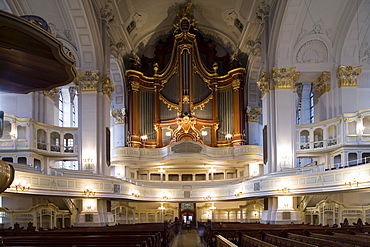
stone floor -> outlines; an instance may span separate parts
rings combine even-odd
[[[178,234],[177,235],[171,245],[171,247],[204,247],[204,246],[201,242],[200,238],[197,231],[195,230],[191,230],[189,231],[185,230]]]

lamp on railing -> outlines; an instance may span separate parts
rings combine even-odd
[[[240,191],[235,191],[234,196],[237,197],[241,196],[243,193],[243,191],[239,190]]]
[[[228,141],[228,145],[229,147],[231,143],[231,139],[233,138],[233,135],[229,133],[225,135],[225,139]]]
[[[143,143],[143,147],[145,148],[145,142],[147,141],[148,137],[147,135],[144,135],[140,136],[140,138]]]
[[[133,191],[131,195],[136,198],[139,198],[140,197],[140,193],[137,191]]]
[[[214,203],[212,203],[212,205],[209,209],[213,211],[217,209],[214,205]]]
[[[208,201],[212,199],[211,195],[208,195],[204,197],[204,200],[208,200]]]
[[[354,177],[353,176],[352,180],[349,180],[345,182],[345,185],[347,185],[351,187],[354,186],[359,186],[359,181]]]
[[[88,196],[92,195],[90,196],[94,196],[96,192],[95,189],[92,188],[92,186],[86,186],[86,188],[84,190],[84,195]]]
[[[290,188],[286,186],[284,187],[282,187],[278,189],[280,191],[285,194],[290,192]]]
[[[17,192],[20,190],[21,191],[28,191],[30,188],[30,184],[26,184],[25,180],[15,180],[13,183],[13,188],[14,186]]]
[[[163,200],[167,201],[172,199],[171,198],[171,197],[167,195],[164,195],[163,198]]]
[[[12,130],[9,134],[12,139],[16,139],[17,137],[17,132],[13,131]]]

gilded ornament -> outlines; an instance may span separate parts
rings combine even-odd
[[[110,99],[110,97],[114,90],[114,85],[111,80],[109,75],[104,75],[102,79],[102,88],[103,94],[107,95]]]
[[[261,72],[263,73],[262,76],[258,82],[257,80],[257,85],[262,94],[262,98],[266,93],[269,93],[270,87],[270,73],[268,72]]]
[[[324,71],[320,77],[313,82],[313,86],[314,88],[318,93],[318,97],[320,97],[325,93],[330,91],[330,81],[331,77],[330,76],[330,72],[326,71]]]
[[[93,71],[79,71],[77,76],[75,82],[74,82],[78,89],[78,92],[89,91],[97,91],[98,89],[99,76],[100,76],[97,70]]]
[[[140,87],[140,83],[136,81],[131,81],[131,86],[132,90],[138,92]]]
[[[115,125],[120,124],[126,124],[126,110],[124,107],[123,109],[111,110],[111,114],[114,120],[114,123]]]
[[[241,80],[239,79],[235,79],[237,80],[233,80],[232,83],[233,90],[238,90],[239,89],[241,84]]]
[[[341,65],[339,67],[338,66],[337,75],[339,79],[338,84],[339,82],[339,87],[356,87],[358,86],[357,81],[358,76],[362,73],[362,65],[352,66],[347,66]]]
[[[273,79],[275,83],[275,89],[293,89],[295,88],[295,84],[298,80],[301,72],[297,72],[293,69],[295,69],[295,67],[292,68],[273,68]]]
[[[43,91],[43,95],[48,97],[54,101],[55,103],[56,99],[55,95],[58,94],[60,89],[58,88],[54,88],[48,91]]]
[[[259,116],[261,115],[262,109],[263,108],[257,108],[248,106],[246,112],[248,118],[248,122],[254,122],[258,123],[259,121]]]

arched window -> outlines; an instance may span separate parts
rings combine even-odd
[[[50,137],[51,150],[50,151],[56,152],[60,152],[60,134],[56,132],[52,132],[50,136]]]
[[[71,153],[75,152],[74,151],[74,142],[73,135],[69,133],[64,135],[64,152]]]
[[[46,134],[45,130],[42,129],[38,129],[37,132],[37,148],[40,149],[45,150],[47,149],[46,142]]]

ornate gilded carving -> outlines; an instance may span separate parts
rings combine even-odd
[[[112,82],[110,78],[109,74],[107,75],[103,75],[102,78],[102,90],[103,94],[107,95],[110,100],[110,97],[114,90],[114,86],[116,86]]]
[[[270,73],[268,72],[261,72],[263,73],[262,76],[258,82],[257,80],[257,85],[262,94],[262,98],[266,93],[269,93],[270,87]]]
[[[127,113],[126,115],[126,110],[124,107],[123,109],[111,110],[111,114],[114,120],[114,123],[115,125],[120,124],[126,124],[126,119]]]
[[[206,104],[212,99],[213,99],[213,95],[211,93],[206,99],[199,103],[194,105],[193,108],[193,110],[199,108],[201,109],[199,110],[203,110],[204,109]]]
[[[140,87],[140,86],[139,82],[135,81],[131,81],[131,86],[132,90],[138,92]]]
[[[234,80],[232,82],[232,86],[233,90],[238,90],[239,89],[241,84],[241,80],[239,79]]]
[[[195,19],[190,19],[186,16],[189,16],[191,7],[193,6],[193,3],[189,2],[187,4],[186,2],[186,7],[182,9],[177,10],[177,15],[180,19],[178,23],[174,24],[175,29],[174,32],[175,33],[179,30],[180,30],[185,33],[189,31],[191,26],[195,28],[195,26],[197,22]]]
[[[185,117],[177,119],[177,129],[173,132],[174,138],[177,141],[184,140],[184,139],[196,141],[200,138],[200,131],[195,127],[196,123],[196,118],[191,118],[187,116],[185,116]]]
[[[99,74],[97,70],[93,71],[79,71],[77,76],[74,82],[77,87],[78,91],[78,92],[91,91],[96,91],[98,90]]]
[[[246,112],[248,118],[248,122],[254,122],[258,123],[259,121],[259,116],[261,115],[262,109],[263,108],[257,108],[248,106]]]
[[[358,76],[362,73],[362,65],[352,66],[347,66],[341,65],[338,67],[337,74],[337,75],[339,79],[338,84],[339,82],[339,87],[357,87],[357,80]]]
[[[274,81],[275,89],[293,89],[295,88],[295,84],[298,80],[300,75],[300,72],[295,72],[295,67],[291,68],[275,68],[274,66],[272,75]]]
[[[179,109],[179,106],[169,101],[164,97],[161,95],[160,94],[159,98],[163,103],[167,105],[168,109],[171,110],[172,108],[177,109]]]
[[[318,97],[320,97],[325,93],[330,91],[330,78],[331,80],[330,72],[326,71],[322,72],[322,75],[313,82],[313,87],[318,93]]]
[[[56,99],[56,94],[58,94],[60,89],[58,88],[54,88],[48,91],[43,91],[43,95],[48,97],[54,101],[55,103]]]

